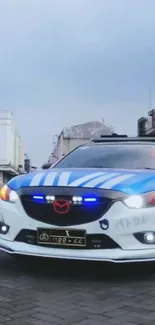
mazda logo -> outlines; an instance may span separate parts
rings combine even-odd
[[[70,208],[70,203],[66,200],[55,200],[53,204],[53,208],[55,213],[61,214],[65,214],[69,212]]]

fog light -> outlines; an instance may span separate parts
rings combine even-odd
[[[4,224],[0,224],[0,233],[3,234],[7,234],[8,230],[9,230],[9,226],[3,223]]]
[[[155,234],[152,232],[147,232],[149,233],[145,233],[144,238],[145,242],[149,244],[154,244],[155,242]]]

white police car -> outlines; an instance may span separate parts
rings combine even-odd
[[[2,189],[0,195],[0,249],[10,254],[54,258],[120,262],[150,261],[155,259],[155,143],[153,139],[147,138],[115,138],[111,137],[97,140],[74,149],[51,168],[15,177],[6,185]]]

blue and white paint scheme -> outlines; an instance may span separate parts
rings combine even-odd
[[[127,194],[138,194],[147,192],[155,190],[155,170],[140,170],[118,169],[113,169],[109,168],[103,169],[99,168],[87,169],[58,169],[54,168],[52,169],[38,171],[24,175],[18,176],[9,181],[8,185],[12,189],[16,191],[22,187],[39,187],[48,186],[57,187],[55,186],[64,187],[66,186],[71,187],[80,187],[84,188],[105,189],[109,189],[113,190],[120,191]]]
[[[53,168],[46,170],[39,170],[35,172],[24,175],[18,176],[9,181],[8,186],[18,194],[9,192],[11,197],[16,199],[11,201],[0,199],[0,211],[3,217],[4,226],[9,226],[7,233],[0,233],[0,250],[4,251],[10,254],[32,256],[34,257],[55,258],[76,260],[105,261],[118,263],[155,261],[155,210],[154,193],[143,198],[140,194],[153,191],[155,192],[155,170],[136,169],[88,168],[74,169]],[[88,248],[86,236],[86,246],[81,247],[74,249],[70,246],[64,248],[60,245],[57,249],[54,245],[41,245],[32,241],[18,241],[18,236],[24,230],[32,238],[31,234],[34,233],[34,238],[38,238],[38,229],[55,231],[63,229],[68,231],[73,230],[83,231],[89,236],[95,240],[94,246]],[[53,215],[53,203],[57,197],[52,193],[61,191],[55,191],[56,187],[62,189],[62,193],[65,193],[67,187],[74,190],[68,192],[82,193],[82,201],[81,208],[71,207],[70,213],[60,216],[59,213]],[[129,198],[121,198],[110,203],[108,208],[104,207],[104,199],[102,203],[97,197],[97,189],[117,191],[128,194]],[[106,247],[96,245],[97,238],[103,238],[103,243],[106,243]],[[24,190],[20,192],[20,188],[25,188],[25,195],[33,195],[31,200],[23,198]],[[151,199],[151,204],[145,204],[146,197]],[[50,201],[43,193],[48,193],[48,186],[49,188]],[[134,203],[130,205],[126,204],[129,199]],[[89,190],[75,191],[80,188]],[[91,215],[95,213],[93,221]],[[82,207],[83,201],[87,203]],[[87,192],[87,198],[83,193]],[[140,233],[140,237],[134,236]],[[27,192],[26,188],[32,190]],[[142,201],[142,206],[138,203]],[[109,239],[105,241],[105,236]],[[81,214],[84,216],[80,219]],[[48,212],[48,220],[46,217]],[[87,216],[85,212],[87,209]]]

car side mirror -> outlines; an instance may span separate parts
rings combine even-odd
[[[53,165],[50,163],[46,163],[42,165],[42,169],[48,169]]]

